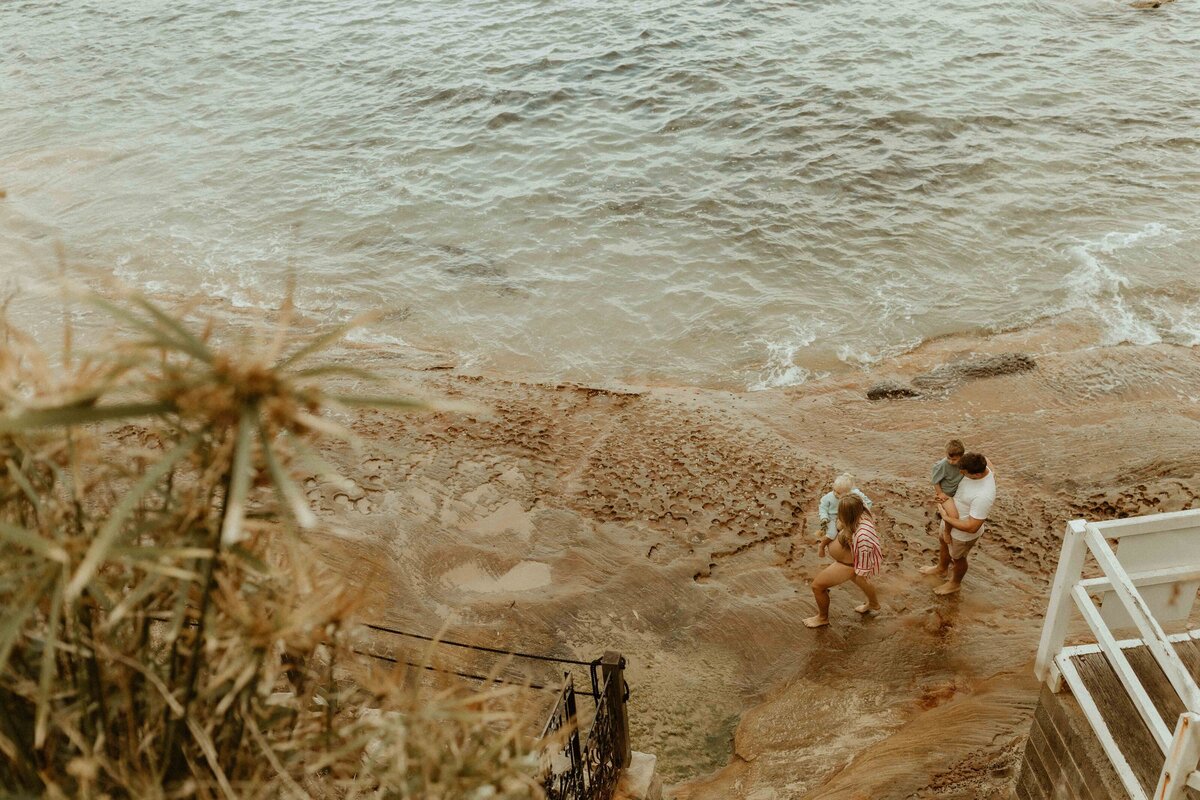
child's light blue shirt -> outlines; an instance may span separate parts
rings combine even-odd
[[[830,491],[819,500],[819,518],[826,527],[827,538],[831,540],[836,539],[837,535],[836,525],[838,505],[840,500],[834,492]],[[850,491],[861,498],[867,509],[871,509],[872,501],[856,487]]]

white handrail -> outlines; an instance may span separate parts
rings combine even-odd
[[[1133,771],[1109,730],[1098,707],[1088,692],[1073,662],[1067,657],[1061,660],[1062,674],[1072,692],[1076,697],[1083,713],[1093,728],[1101,745],[1114,769],[1129,795],[1131,800],[1146,800],[1146,795]]]
[[[1154,796],[1156,800],[1160,798],[1174,798],[1182,795],[1200,758],[1200,714],[1186,712],[1180,715],[1173,737],[1172,747],[1167,754]]]
[[[1065,644],[1072,602],[1071,592],[1080,579],[1087,551],[1085,537],[1086,521],[1081,519],[1068,522],[1061,554],[1052,585],[1049,603],[1035,664],[1035,673],[1040,681],[1048,683],[1052,691],[1059,692],[1060,682],[1055,665],[1055,659]]]
[[[1080,653],[1101,651],[1165,757],[1154,800],[1179,800],[1187,786],[1200,786],[1200,688],[1172,644],[1190,637],[1186,634],[1167,635],[1137,587],[1192,582],[1200,579],[1200,565],[1183,565],[1128,574],[1106,539],[1200,528],[1200,509],[1186,511],[1094,523],[1074,519],[1068,523],[1035,662],[1036,676],[1057,693],[1064,678],[1131,797],[1146,797],[1072,661]],[[1146,646],[1186,708],[1171,732],[1122,650],[1136,646]],[[1118,600],[1142,638],[1117,641],[1089,592],[1109,592]],[[1071,606],[1075,606],[1095,638],[1096,644],[1064,647],[1072,613]],[[1087,552],[1092,553],[1104,577],[1082,579]],[[1200,631],[1189,636],[1200,638]]]
[[[1200,508],[1175,512],[1167,512],[1150,515],[1109,520],[1098,523],[1108,538],[1117,539],[1129,536],[1173,531],[1200,525]]]
[[[1089,627],[1096,636],[1101,649],[1159,747],[1165,754],[1170,747],[1171,731],[1165,723],[1116,640],[1108,629],[1091,599],[1082,587],[1076,586],[1073,593],[1076,604]]]
[[[1086,540],[1090,550],[1107,577],[1111,580],[1114,593],[1119,598],[1151,652],[1188,711],[1200,712],[1200,689],[1175,650],[1168,640],[1167,636],[1096,526],[1090,523],[1087,527]]]
[[[1127,573],[1128,577],[1135,586],[1139,587],[1171,583],[1194,581],[1200,580],[1200,568],[1191,565],[1176,567]],[[1079,580],[1079,585],[1085,586],[1089,592],[1104,592],[1113,590],[1112,580],[1106,577]]]

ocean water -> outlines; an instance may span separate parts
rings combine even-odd
[[[340,320],[369,307],[389,312],[366,338],[456,353],[465,369],[500,369],[535,379],[654,381],[762,388],[793,385],[835,370],[868,368],[934,335],[1013,327],[1080,308],[1098,309],[1107,321],[1102,341],[1200,343],[1200,5],[1183,0],[1144,12],[1116,0],[761,1],[615,0],[376,1],[6,0],[0,8],[0,289],[30,291],[54,268],[56,242],[71,262],[158,293],[221,297],[236,307],[277,306],[289,275],[297,276],[300,304],[317,321]]]

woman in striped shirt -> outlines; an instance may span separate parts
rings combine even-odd
[[[829,589],[852,580],[865,594],[867,601],[854,609],[864,615],[880,609],[875,589],[869,578],[879,573],[882,566],[882,543],[875,529],[873,516],[857,495],[847,494],[841,498],[838,507],[838,538],[829,546],[828,551],[835,561],[819,573],[811,585],[818,608],[818,614],[803,620],[806,627],[815,628],[828,625]]]

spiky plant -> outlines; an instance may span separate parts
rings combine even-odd
[[[507,693],[419,695],[390,675],[358,681],[350,639],[359,597],[341,581],[332,580],[303,532],[319,525],[290,472],[297,459],[318,463],[317,439],[350,434],[329,413],[362,406],[416,409],[413,400],[347,394],[331,388],[341,376],[370,377],[336,364],[310,362],[352,326],[343,326],[289,348],[289,302],[269,343],[218,342],[210,324],[198,332],[142,295],[89,296],[85,299],[120,323],[125,334],[82,356],[73,351],[69,327],[60,369],[54,370],[30,341],[6,325],[0,361],[0,649],[0,789],[50,797],[260,797],[534,798],[533,764]]]

